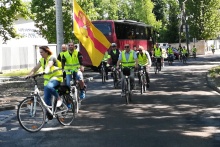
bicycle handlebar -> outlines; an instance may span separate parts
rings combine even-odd
[[[45,74],[45,72],[41,72],[43,73],[39,73],[32,76],[29,76],[25,78],[26,80],[30,78],[36,79],[34,78],[39,77]]]

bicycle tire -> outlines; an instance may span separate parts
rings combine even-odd
[[[117,73],[115,72],[113,72],[113,79],[114,87],[116,90],[117,86]]]
[[[21,101],[20,103],[17,110],[17,118],[19,122],[23,129],[29,132],[36,132],[40,131],[43,126],[44,126],[45,122],[45,111],[44,107],[43,107],[41,102],[37,101],[36,102],[35,108],[36,108],[34,113],[34,97],[28,97]]]
[[[73,102],[70,97],[64,96],[63,97],[63,102],[60,108],[59,106],[59,109],[62,109],[60,110],[65,112],[59,113],[57,115],[57,119],[59,123],[65,126],[67,126],[71,124],[75,118],[75,106]],[[68,108],[67,104],[68,106],[69,104],[70,108]]]
[[[155,64],[154,71],[156,75],[157,72],[157,62],[155,62]]]
[[[148,91],[147,90],[146,79],[145,74],[144,72],[143,81],[144,81],[143,88],[144,92]]]
[[[143,94],[144,88],[143,75],[141,75],[141,82],[140,80],[141,88],[141,94]]]
[[[129,104],[129,96],[128,87],[128,83],[126,79],[124,83],[125,83],[125,96],[126,104]]]
[[[103,84],[104,82],[104,74],[103,67],[101,70],[102,82]]]

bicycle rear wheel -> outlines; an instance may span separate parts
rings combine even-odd
[[[141,79],[140,83],[141,89],[141,94],[143,94],[144,90],[144,84],[143,79],[143,75],[141,75]]]
[[[24,129],[29,132],[38,132],[36,131],[42,130],[41,129],[45,123],[45,111],[41,103],[41,102],[38,101],[34,102],[34,97],[28,97],[25,99],[19,104],[17,112],[17,118],[19,122],[19,123],[22,127]]]
[[[72,100],[69,96],[63,96],[63,102],[61,106],[62,107],[59,107],[60,110],[58,111],[64,111],[60,113],[58,113],[57,118],[57,119],[59,122],[61,124],[65,126],[70,125],[73,121],[75,118],[75,106]]]

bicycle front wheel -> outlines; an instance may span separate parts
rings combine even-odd
[[[59,122],[61,124],[65,126],[70,125],[73,121],[75,118],[75,106],[71,98],[69,97],[71,96],[63,96],[63,102],[61,106],[62,107],[58,107],[62,110],[59,110],[63,112],[59,113],[58,112],[57,119]]]
[[[19,105],[17,111],[17,118],[19,122],[19,123],[22,127],[24,129],[29,132],[36,132],[40,130],[43,126],[45,123],[45,112],[43,107],[41,103],[41,102],[38,101],[34,102],[34,97],[28,97],[22,101]]]

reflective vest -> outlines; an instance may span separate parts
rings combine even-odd
[[[168,48],[168,54],[173,54],[173,52],[172,48]]]
[[[155,51],[155,56],[158,57],[162,56],[161,49],[159,48],[155,48],[154,53]]]
[[[187,49],[183,49],[182,53],[185,54],[187,53]]]
[[[63,80],[62,70],[61,67],[61,63],[60,61],[56,59],[56,63],[53,64],[57,64],[52,66],[51,65],[49,73],[44,74],[44,86],[46,86],[50,80],[56,80],[60,82],[64,81]],[[42,68],[43,68],[44,71],[45,69],[45,68],[48,64],[49,59],[53,56],[48,56],[46,60],[43,58],[40,59],[40,63]]]
[[[74,50],[72,54],[72,57],[69,52],[69,51],[64,52],[64,54],[63,54],[66,60],[65,64],[64,69],[65,70],[67,75],[71,74],[71,71],[73,71],[77,72],[79,67],[80,67],[79,61],[78,58],[78,51],[76,50]]]
[[[148,64],[148,59],[146,53],[143,53],[142,56],[139,52],[138,54],[138,63],[143,66],[144,65]]]
[[[107,53],[109,52],[105,52],[104,56],[102,60],[103,61],[107,61],[110,57],[111,56]]]
[[[125,51],[122,51],[122,60],[121,58],[122,67],[134,67],[135,66],[135,62],[134,55],[133,57],[134,52],[132,49],[129,53],[129,56],[128,61],[126,60]]]
[[[195,47],[191,50],[195,53],[196,53],[197,49]]]

